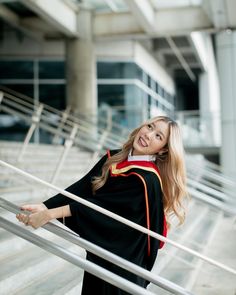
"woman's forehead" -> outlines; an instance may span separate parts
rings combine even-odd
[[[169,125],[166,121],[159,119],[152,121],[152,125],[153,124],[156,126],[154,127],[159,127],[167,129],[169,129]]]

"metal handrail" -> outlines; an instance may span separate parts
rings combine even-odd
[[[228,201],[232,199],[233,198],[226,195],[226,194],[215,189],[209,187],[204,184],[201,183],[201,181],[198,181],[194,180],[190,177],[188,177],[187,182],[188,186],[190,186],[194,188],[194,189],[198,189],[203,192],[211,195],[212,198],[212,195],[214,199],[216,199],[224,201]],[[236,215],[236,210],[235,213]]]
[[[206,194],[196,190],[194,188],[190,187],[188,187],[188,191],[190,195],[203,202],[204,203],[205,203],[219,209],[224,212],[231,215],[235,215],[236,214],[236,210],[235,208],[224,203],[207,195]]]
[[[0,87],[1,88],[4,94],[4,96],[18,103],[21,110],[23,110],[23,109],[22,105],[31,109],[34,110],[34,107],[39,105],[39,103],[35,103],[33,99],[28,97],[24,95],[20,95],[20,94],[14,91],[7,89],[7,91],[4,87]],[[69,126],[73,126],[74,122],[80,125],[86,124],[90,126],[94,124],[94,120],[91,120],[91,116],[87,116],[79,113],[79,118],[78,118],[71,114],[70,113],[63,128],[69,128]],[[52,107],[45,104],[44,105],[44,110],[42,116],[42,118],[47,119],[48,115],[48,114],[56,116],[60,119],[62,115],[62,111],[60,111]],[[99,117],[99,121],[102,123],[103,122],[107,125],[107,121],[103,117]],[[112,127],[121,129],[120,125],[116,124],[117,123],[112,122]],[[123,125],[122,127],[122,131],[124,129]],[[80,119],[80,117],[82,118],[84,119]]]
[[[153,295],[155,294],[135,284],[107,270],[96,264],[78,256],[63,247],[58,245],[54,242],[49,241],[9,221],[1,217],[0,218],[0,226],[6,230],[34,244],[50,253],[55,255],[69,262],[102,279],[109,283],[114,285],[119,288],[128,292],[135,295]]]
[[[38,126],[51,133],[54,135],[56,134],[64,139],[68,138],[74,125],[74,124],[78,124],[78,128],[80,132],[80,135],[84,133],[86,135],[88,130],[94,128],[94,124],[90,122],[76,118],[68,118],[66,122],[60,131],[58,131],[58,124],[57,120],[52,121],[49,117],[49,115],[57,115],[59,121],[60,120],[60,116],[62,112],[56,111],[58,112],[52,113],[46,111],[47,105],[43,104],[44,108],[41,115],[41,119],[38,123]],[[17,115],[24,120],[30,123],[32,122],[32,118],[35,108],[36,107],[32,105],[30,110],[21,104],[19,99],[14,97],[11,95],[5,95],[5,92],[0,106],[2,110],[13,115]],[[107,137],[107,141],[114,146],[118,147],[119,143],[123,143],[116,137],[111,132],[108,139]],[[96,126],[97,134],[102,134],[107,131],[107,129],[97,128]],[[78,136],[74,140],[75,143],[82,144]],[[96,141],[92,137],[90,140]],[[11,99],[10,103],[9,101],[5,99]],[[4,103],[6,102],[8,103],[5,106]],[[9,108],[9,102],[10,104],[11,108]]]
[[[228,185],[233,187],[236,188],[236,184],[233,180],[226,176],[221,172],[218,172],[211,168],[206,166],[204,166],[204,168],[200,165],[195,161],[194,163],[189,163],[188,161],[187,169],[193,167],[194,167],[194,171],[196,168],[201,170],[199,171],[208,178],[213,180],[214,181],[218,181],[224,185]]]
[[[71,193],[36,177],[20,169],[1,160],[0,161],[0,165],[7,167],[12,170],[30,179],[35,181],[68,197],[86,206],[103,214],[116,220],[133,228],[158,240],[171,244],[171,245],[191,254],[203,260],[224,270],[235,275],[236,275],[236,270],[226,265],[208,257],[197,252],[172,240],[161,235],[129,220],[114,213],[97,205]]]
[[[36,106],[40,103],[38,102],[37,102],[30,97],[13,90],[1,85],[0,87],[0,91],[4,92],[4,94],[13,96],[19,98],[23,101],[27,102],[32,105]],[[44,104],[44,108],[46,111],[47,109],[49,113],[54,113],[60,116],[61,118],[61,113],[63,112],[59,110],[48,105]],[[91,116],[87,116],[82,113],[78,112],[78,116],[84,119],[81,120],[83,121],[87,121],[88,124],[92,123],[91,122]],[[75,122],[79,123],[80,119],[71,114],[70,114],[69,118],[73,123]],[[112,124],[114,127],[118,127],[120,130],[120,125],[114,122],[112,122]],[[106,119],[102,118],[99,118],[100,121],[105,123],[106,125]],[[121,127],[124,128],[124,126]]]
[[[108,138],[107,130],[103,130],[100,137],[105,139],[99,146],[97,143],[97,139],[90,137],[91,142],[87,143],[87,141],[81,140],[80,136],[84,135],[86,138],[89,127],[83,120],[77,119],[78,124],[77,126],[79,131],[79,135],[75,136],[71,143],[76,145],[83,146],[90,150],[94,153],[94,157],[100,156],[101,154],[105,153],[105,149],[103,147],[105,141],[108,146],[112,145],[114,149],[115,148],[119,148],[120,144],[117,140],[110,138],[110,133]],[[53,126],[49,124],[49,117],[42,114],[40,118],[45,119],[38,122],[38,126],[49,132],[54,135],[56,134],[63,138],[66,141],[70,139],[70,134],[72,130],[73,126],[72,125],[72,121],[68,120],[66,123],[70,125],[63,124],[63,129],[59,130],[57,125]],[[222,176],[218,173],[214,171],[213,173],[208,167],[208,173],[207,177],[214,177],[214,180],[218,179],[218,181],[224,181],[222,182],[232,185],[236,185],[232,181]],[[27,116],[20,113],[15,109],[10,109],[7,106],[1,105],[2,109],[12,114],[16,114],[25,120],[25,121],[32,122],[32,118],[28,118]],[[222,204],[215,202],[209,202],[210,205],[215,205],[217,203],[217,208],[222,209],[220,210],[225,210],[225,204]],[[17,103],[20,103],[20,99],[16,98],[11,95],[6,96],[11,98],[16,102],[12,106],[18,107]],[[61,160],[58,164],[54,174],[58,175],[62,165]],[[215,191],[215,192],[211,191],[210,193],[214,195],[218,198],[219,192]],[[206,202],[210,201],[211,197],[206,196],[204,200]],[[32,110],[32,115],[34,112],[33,105],[31,106]],[[56,114],[61,114],[61,112],[57,110]],[[204,196],[202,194],[200,198],[202,200]],[[45,104],[43,109],[47,107]],[[97,130],[98,133],[102,130]],[[60,158],[65,159],[65,156]],[[27,102],[27,107],[29,103],[31,103]],[[53,112],[55,110],[52,108]]]
[[[92,253],[115,264],[116,265],[129,271],[137,275],[170,292],[177,295],[190,295],[191,293],[180,286],[177,285],[166,279],[154,274],[147,270],[121,257],[106,250],[101,247],[94,244],[80,237],[75,233],[71,231],[68,231],[61,227],[53,223],[50,222],[41,227],[47,230],[68,241],[79,246]],[[5,209],[13,213],[17,214],[22,212],[19,207],[12,203],[4,199],[0,198],[0,206]]]
[[[70,114],[67,119],[65,124],[64,125],[61,133],[61,137],[67,137],[67,133],[70,133],[74,123],[76,122],[80,126],[80,130],[86,132],[91,126],[91,122],[88,122],[88,119],[84,120],[75,117]],[[45,128],[45,125],[40,126],[53,134],[57,133],[58,134],[57,130],[54,129],[58,127],[57,122],[58,124],[57,119],[54,123],[49,117],[50,114],[58,116],[58,120],[60,120],[62,112],[59,111],[53,108],[46,105],[44,105],[44,109],[42,114],[42,118],[44,122],[50,126],[50,124],[52,129]],[[22,101],[18,98],[10,94],[5,94],[4,92],[4,94],[7,98],[12,100],[16,102],[18,104],[18,108],[22,111],[25,109],[20,106],[20,105],[24,105],[28,108],[25,110],[29,115],[28,107],[29,108],[31,108],[31,113],[33,113],[35,106],[32,99],[28,98],[26,102]],[[213,173],[214,180],[218,179],[218,181],[231,185],[235,187],[235,183],[228,178],[224,177],[220,173],[215,171],[211,168],[209,166],[210,164],[203,168],[208,169],[210,168],[210,170],[208,174],[208,177]],[[108,141],[112,144],[118,145],[115,139],[113,140],[109,138],[107,138]],[[101,130],[98,127],[97,132],[103,134],[103,132],[108,130],[106,128]],[[109,137],[114,136],[114,134],[109,134]],[[11,103],[11,107],[17,106]],[[23,99],[27,99],[25,97],[25,95]]]

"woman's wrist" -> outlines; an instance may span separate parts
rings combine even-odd
[[[48,210],[47,214],[48,214],[49,221],[53,219],[63,218],[71,216],[71,214],[70,210],[69,205],[65,206],[64,206],[51,209],[46,209]]]

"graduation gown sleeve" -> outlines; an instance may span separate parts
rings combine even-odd
[[[89,198],[92,194],[92,190],[91,181],[94,176],[98,176],[101,172],[101,169],[105,162],[107,158],[107,155],[104,155],[87,174],[82,178],[67,188],[65,190],[78,196],[84,198]],[[75,201],[67,197],[62,194],[58,194],[54,196],[43,202],[48,209],[56,208],[59,207],[67,205],[73,203],[75,203]],[[72,229],[71,227],[71,223],[73,223],[73,220],[69,218],[65,218],[66,222],[66,225]],[[62,222],[62,219],[58,219],[58,220]]]

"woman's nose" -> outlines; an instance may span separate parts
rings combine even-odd
[[[152,132],[147,132],[146,134],[145,132],[145,137],[149,140],[150,140],[152,136]]]

